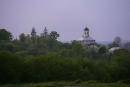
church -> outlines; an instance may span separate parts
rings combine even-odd
[[[95,40],[91,37],[90,36],[88,27],[87,26],[84,30],[83,34],[81,39],[79,40],[82,45],[89,47],[94,46],[96,44]]]

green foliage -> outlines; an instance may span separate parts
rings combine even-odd
[[[105,54],[107,51],[106,47],[104,46],[103,46],[99,48],[98,53],[101,54]]]
[[[3,40],[8,40],[6,41],[12,40],[12,34],[5,29],[0,29],[0,41]]]
[[[57,54],[52,53],[45,56],[39,56],[35,57],[27,56],[24,58],[20,58],[10,53],[6,52],[1,52],[0,55],[0,65],[1,63],[0,72],[0,81],[1,83],[26,82],[33,82],[52,81],[62,81],[60,80],[72,81],[77,79],[86,80],[95,80],[103,82],[109,82],[113,81],[129,79],[130,61],[129,52],[125,53],[127,52],[125,50],[121,50],[119,51],[114,53],[112,57],[112,60],[108,62],[107,60],[105,63],[102,61],[100,61],[96,62],[92,60],[92,61],[80,58],[78,59],[69,58],[69,59]]]
[[[130,52],[124,49],[120,49],[120,50],[115,51],[112,57],[111,63],[111,67],[110,65],[112,71],[111,71],[113,79],[118,80],[120,80],[129,79],[130,77],[129,73],[130,75]]]
[[[20,34],[19,38],[21,42],[25,42],[26,41],[26,37],[24,33]]]
[[[53,82],[41,83],[37,83],[33,84],[35,83],[21,84],[12,84],[0,85],[0,87],[130,87],[130,85],[129,84],[117,83],[100,83],[92,81],[89,81],[93,83],[83,82],[79,84],[76,84],[72,82]]]
[[[59,35],[56,31],[52,31],[50,34],[50,38],[56,40],[59,36]]]
[[[36,33],[35,29],[32,29],[32,31],[31,35],[29,35],[21,34],[19,39],[14,40],[10,41],[3,41],[3,38],[0,44],[0,83],[20,83],[33,82],[54,81],[75,81],[75,83],[79,83],[82,81],[89,81],[109,82],[113,82],[121,80],[125,81],[130,79],[130,53],[129,51],[124,49],[116,50],[113,54],[109,55],[107,53],[107,48],[103,46],[104,47],[100,47],[98,51],[94,48],[87,48],[83,46],[76,41],[74,41],[71,43],[63,43],[56,40],[58,36],[57,32],[49,34],[47,33],[43,34],[43,36],[37,36]],[[49,37],[53,35],[53,39]]]
[[[0,83],[13,83],[20,82],[21,75],[22,65],[22,61],[16,56],[8,52],[0,52]]]

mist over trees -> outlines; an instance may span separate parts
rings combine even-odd
[[[32,28],[32,31],[28,34],[21,33],[19,36],[19,39],[13,39],[12,33],[8,31],[5,29],[0,29],[0,83],[22,83],[33,82],[54,81],[72,81],[79,80],[83,81],[94,80],[101,82],[108,82],[125,81],[130,79],[130,58],[129,43],[126,43],[124,47],[128,49],[122,49],[116,50],[112,53],[113,54],[109,53],[109,47],[96,44],[97,48],[87,48],[82,45],[77,41],[72,41],[72,43],[64,43],[57,40],[57,38],[61,36],[59,35],[57,31],[52,31],[49,33],[46,27],[41,34],[42,35],[37,35],[35,28]],[[114,39],[112,47],[120,46],[121,41],[120,37]]]

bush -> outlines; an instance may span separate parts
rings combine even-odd
[[[0,52],[0,83],[11,83],[20,82],[21,76],[22,72],[21,74],[22,70],[21,72],[22,68],[22,63],[21,59],[16,56],[11,54],[12,53],[6,52]]]

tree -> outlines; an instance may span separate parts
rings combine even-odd
[[[19,35],[19,38],[21,42],[24,42],[26,39],[26,37],[24,33],[23,33]]]
[[[113,80],[125,80],[130,78],[130,73],[129,75],[130,71],[130,52],[128,50],[124,49],[118,49],[120,50],[116,50],[112,56],[111,64],[110,65],[111,73]]]
[[[107,51],[106,47],[104,46],[103,46],[99,48],[98,53],[101,54],[105,54]]]
[[[21,67],[23,67],[21,59],[19,58],[15,55],[5,51],[6,52],[0,52],[0,83],[15,83],[20,82],[21,74],[23,73],[21,73],[23,68]]]
[[[119,38],[118,36],[114,38],[113,45],[115,47],[120,47],[121,45],[121,41],[122,41],[120,37]]]
[[[7,40],[8,41],[12,40],[12,34],[8,31],[5,29],[0,29],[0,40]]]
[[[124,49],[125,48],[129,50],[130,50],[130,42],[126,42],[124,45]]]
[[[56,31],[52,31],[50,34],[50,38],[56,40],[59,36],[59,35]]]

